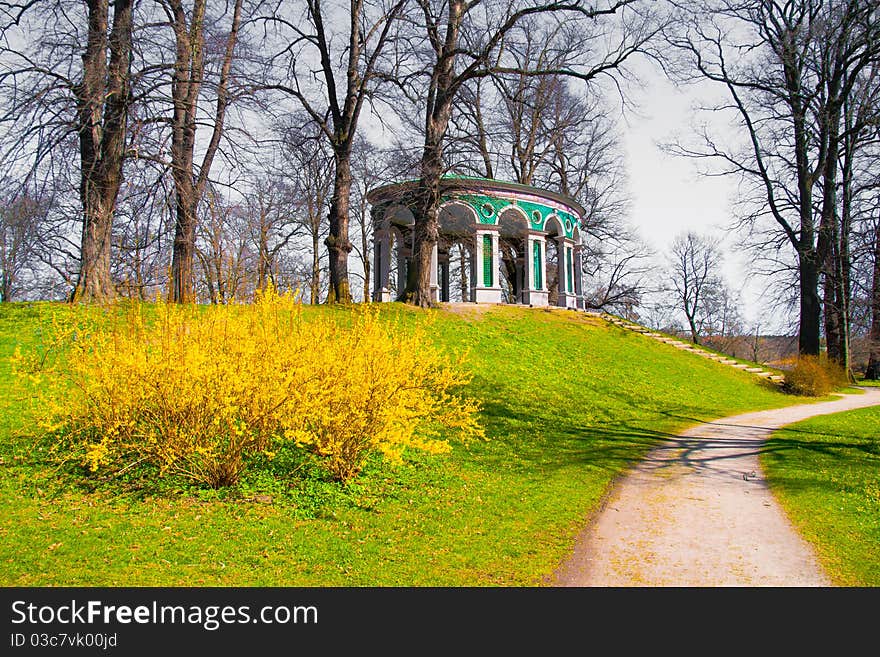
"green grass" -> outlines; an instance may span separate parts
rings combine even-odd
[[[256,466],[236,488],[222,491],[203,490],[173,479],[93,481],[80,478],[47,460],[44,445],[35,438],[11,376],[8,358],[17,345],[27,347],[40,339],[40,319],[52,306],[0,303],[0,397],[4,406],[0,427],[0,573],[1,585],[224,586],[532,586],[546,583],[617,476],[663,438],[690,425],[726,415],[801,402],[752,375],[676,349],[578,312],[507,307],[425,311],[390,303],[382,312],[404,326],[430,319],[432,339],[451,352],[467,351],[473,379],[466,393],[481,399],[488,441],[455,446],[450,454],[438,457],[411,455],[403,466],[393,468],[374,459],[354,483],[343,487],[307,470],[297,476]],[[325,313],[347,322],[352,311],[341,308],[308,308],[306,314]]]
[[[820,557],[836,584],[847,586],[880,586],[880,406],[811,418],[774,433],[760,459],[773,491],[805,538],[815,546]]]

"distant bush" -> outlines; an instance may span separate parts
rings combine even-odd
[[[808,396],[823,396],[847,383],[847,377],[842,367],[824,357],[801,355],[793,364],[791,369],[785,374],[784,389],[793,394]]]
[[[120,307],[99,322],[85,309],[65,308],[55,316],[47,349],[18,357],[18,370],[31,381],[42,432],[55,438],[59,449],[93,471],[110,468],[117,471],[142,461],[214,488],[237,483],[252,454],[272,457],[277,449],[309,449],[334,478],[345,482],[356,475],[371,452],[378,451],[395,460],[407,446],[435,453],[449,449],[443,430],[465,437],[483,435],[477,421],[477,404],[453,393],[454,389],[468,381],[468,376],[427,341],[423,330],[405,330],[379,319],[375,308],[357,312],[352,326],[343,326],[326,317],[304,320],[300,303],[290,294],[279,294],[271,288],[258,294],[254,303],[203,307],[161,303]],[[145,310],[156,315],[146,319]]]

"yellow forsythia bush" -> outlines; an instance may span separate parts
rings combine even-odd
[[[31,379],[42,428],[93,471],[103,468],[121,469],[142,461],[214,487],[236,483],[252,453],[271,455],[278,449],[293,446],[312,450],[335,479],[346,481],[357,474],[370,452],[377,450],[396,460],[407,446],[436,453],[449,449],[446,430],[465,438],[483,435],[477,420],[478,404],[453,392],[469,380],[458,362],[452,362],[426,340],[424,328],[406,330],[380,319],[374,307],[359,311],[348,328],[321,315],[306,320],[296,296],[269,288],[259,293],[252,304],[200,307],[161,303],[120,307],[116,321],[91,322],[84,317],[85,310],[65,309],[53,321],[51,350],[19,359],[19,370]]]

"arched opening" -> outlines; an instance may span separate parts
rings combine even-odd
[[[526,250],[529,223],[523,211],[516,207],[509,207],[502,210],[499,214],[499,278],[502,294],[502,301],[506,303],[522,303],[523,294],[526,284]]]
[[[390,229],[390,248],[389,253],[390,263],[387,287],[392,299],[398,298],[401,289],[401,281],[405,286],[407,261],[405,255],[407,246],[404,239],[403,232],[397,227]]]
[[[472,265],[474,246],[474,226],[477,222],[477,217],[473,209],[465,203],[452,201],[441,205],[439,217],[441,229],[441,237],[438,244],[438,270],[439,300],[451,302],[467,302],[472,300],[471,288],[474,283]]]

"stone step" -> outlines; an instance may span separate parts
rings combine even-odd
[[[720,363],[731,366],[767,379],[775,383],[780,384],[784,382],[784,376],[771,374],[760,367],[755,367],[703,349],[691,343],[682,341],[659,333],[654,332],[647,328],[616,317],[605,315],[607,321],[623,329],[638,333],[675,347],[680,350],[689,352]]]

